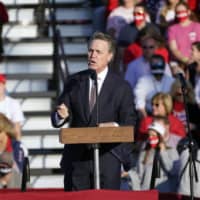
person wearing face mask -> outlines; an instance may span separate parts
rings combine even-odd
[[[117,38],[118,45],[122,47],[126,47],[132,43],[136,40],[139,33],[141,31],[145,28],[149,28],[155,32],[155,34],[160,34],[160,31],[158,27],[154,24],[150,23],[150,18],[147,10],[144,3],[137,3],[135,6],[133,14],[134,22],[126,25],[120,30],[118,40]]]
[[[169,26],[168,30],[167,31],[169,48],[172,54],[173,58],[185,64],[187,64],[191,62],[190,55],[191,55],[191,51],[192,43],[196,41],[200,41],[200,23],[196,22],[195,21],[191,19],[191,11],[189,8],[188,3],[182,1],[178,3],[177,4],[175,8],[176,18],[178,22],[173,25]]]
[[[115,38],[118,38],[119,33],[122,28],[127,24],[131,23],[133,20],[133,13],[135,1],[133,0],[123,0],[121,5],[114,9],[109,15],[107,19],[106,30],[109,34]]]
[[[136,108],[142,118],[145,117],[152,112],[151,101],[152,97],[157,93],[162,91],[166,93],[170,91],[171,86],[174,81],[174,78],[164,73],[165,71],[165,66],[166,64],[164,59],[162,55],[155,54],[151,57],[150,62],[150,68],[151,74],[145,75],[139,78],[134,89],[135,100]]]
[[[156,161],[159,166],[159,176],[155,178],[155,188],[159,190],[159,192],[176,192],[177,188],[178,173],[179,165],[179,156],[176,148],[169,147],[167,143],[168,139],[168,130],[165,125],[167,118],[162,118],[158,119],[154,119],[152,123],[148,128],[148,139],[144,143],[139,153],[138,160],[135,168],[128,171],[128,176],[130,177],[131,181],[132,188],[133,190],[137,189],[142,190],[149,190],[153,176],[152,178],[153,161],[154,163],[155,154],[157,151],[157,156]]]

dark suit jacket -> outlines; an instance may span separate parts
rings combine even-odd
[[[98,123],[109,122],[117,122],[120,126],[129,125],[135,126],[135,115],[134,108],[132,91],[130,85],[124,80],[115,74],[108,71],[107,75],[102,86],[99,96],[99,118]],[[58,100],[58,105],[63,103],[69,108],[70,112],[70,118],[68,119],[70,122],[70,127],[95,127],[97,122],[96,121],[96,115],[97,117],[96,108],[96,104],[91,114],[89,111],[89,79],[84,70],[70,77],[65,85],[64,91],[61,95]],[[88,145],[78,144],[74,145],[65,145],[64,154],[64,159],[62,163],[64,168],[67,168],[66,164],[71,162],[80,160],[87,159],[86,151],[88,150]],[[125,159],[127,153],[129,153],[132,149],[132,145],[128,144],[105,144],[101,145],[100,152],[105,152],[110,151],[122,161]],[[60,127],[64,124],[59,125],[55,119],[55,110],[52,114],[52,123],[54,127]]]

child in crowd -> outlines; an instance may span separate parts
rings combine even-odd
[[[167,130],[166,126],[166,122],[167,118],[161,118],[155,119],[152,124],[148,128],[148,138],[143,144],[139,154],[137,163],[135,168],[132,168],[128,173],[131,179],[132,190],[146,190],[151,189],[155,187],[157,189],[161,192],[176,192],[177,188],[178,175],[179,163],[179,156],[176,148],[171,147],[166,144],[169,138],[168,128]],[[154,168],[156,162],[159,166],[158,174],[155,174]],[[152,182],[154,183],[152,188]]]

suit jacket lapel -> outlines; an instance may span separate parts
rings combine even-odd
[[[82,106],[83,112],[86,120],[89,121],[90,114],[89,111],[89,79],[84,79],[86,80],[81,81],[80,88],[81,93],[80,98],[80,102]]]

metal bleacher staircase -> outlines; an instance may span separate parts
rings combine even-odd
[[[8,10],[10,21],[3,26],[4,49],[4,58],[2,63],[0,63],[0,73],[5,73],[7,76],[7,90],[9,94],[19,100],[25,115],[26,120],[23,126],[23,135],[22,140],[29,150],[30,158],[30,170],[31,178],[29,187],[34,188],[50,188],[63,187],[63,176],[59,168],[59,163],[63,147],[59,142],[58,135],[58,130],[52,127],[50,121],[50,114],[54,100],[57,96],[57,91],[51,86],[55,83],[54,75],[56,68],[53,63],[53,34],[51,24],[49,9],[52,5],[52,2],[47,0],[2,0]],[[56,26],[60,31],[64,45],[69,73],[71,74],[81,70],[87,68],[87,41],[92,32],[92,10],[86,0],[55,0],[54,4],[56,8]]]

